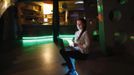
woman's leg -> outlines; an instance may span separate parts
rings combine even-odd
[[[62,50],[61,48],[60,53],[66,62],[69,69],[70,70],[74,70],[74,69],[71,59],[69,55],[69,52],[68,52],[63,49]]]
[[[67,51],[63,49],[61,49],[60,52],[67,64],[67,66],[69,69],[69,70],[66,75],[78,75],[78,74],[75,68],[75,54],[76,56],[78,52],[79,54],[78,50]]]

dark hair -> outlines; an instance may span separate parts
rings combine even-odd
[[[83,29],[79,36],[77,40],[79,40],[83,33],[86,29],[87,28],[87,24],[86,20],[82,18],[78,18],[77,21],[80,20],[83,24]]]
[[[77,20],[79,20],[84,24],[84,28],[86,28],[87,24],[87,21],[83,18],[77,18]]]

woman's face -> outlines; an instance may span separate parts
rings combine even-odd
[[[82,30],[83,28],[83,24],[81,20],[77,20],[76,24],[77,22],[77,28],[78,30]]]

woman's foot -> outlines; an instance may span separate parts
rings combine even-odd
[[[75,70],[70,70],[64,75],[78,75],[77,71]]]

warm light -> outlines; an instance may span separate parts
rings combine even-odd
[[[46,14],[52,14],[53,12],[52,13],[53,7],[53,5],[51,4],[46,4],[46,2],[43,6],[43,13]]]
[[[85,2],[83,1],[76,1],[75,4],[83,4]]]
[[[97,16],[99,21],[102,22],[103,22],[103,17],[101,13],[99,13],[98,16]]]
[[[48,22],[48,18],[44,18],[44,22]]]
[[[134,40],[134,36],[130,36],[130,39],[133,40]]]
[[[4,0],[4,8],[8,8],[6,7],[10,6],[11,2],[11,0]]]
[[[45,63],[48,65],[51,63],[52,63],[53,60],[52,59],[53,57],[51,49],[52,48],[46,47],[45,46],[44,51],[42,54],[42,57]],[[42,49],[43,49],[43,48],[42,47]]]
[[[45,67],[46,65],[48,69],[52,68],[54,65],[51,64],[55,61],[55,54],[54,50],[59,50],[58,49],[57,47],[54,43],[53,45],[51,44],[45,44],[47,45],[42,45],[40,49],[42,50],[41,54],[42,62],[43,60]],[[56,52],[57,52],[58,51],[56,51]]]
[[[11,0],[4,0],[0,1],[0,18],[1,16],[10,5],[11,7]]]

